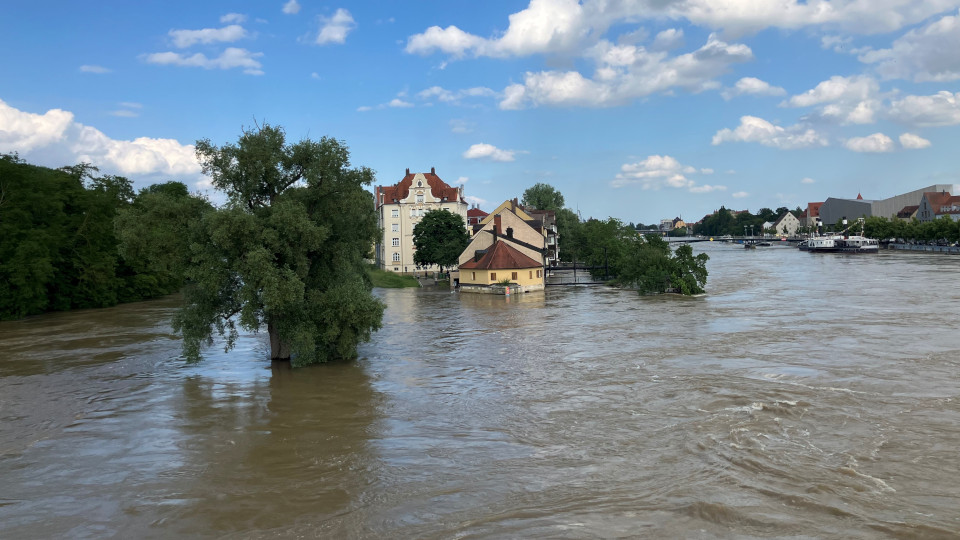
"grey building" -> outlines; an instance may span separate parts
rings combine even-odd
[[[881,200],[868,200],[860,198],[854,199],[828,198],[820,208],[819,214],[823,224],[829,226],[844,218],[851,222],[860,217],[880,216],[890,219],[896,219],[899,212],[907,206],[919,205],[924,193],[945,191],[953,193],[957,192],[956,186],[952,184],[936,184]]]

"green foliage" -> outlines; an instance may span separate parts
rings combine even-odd
[[[229,197],[225,206],[204,215],[194,241],[190,243],[186,270],[185,307],[175,316],[174,327],[183,334],[185,355],[197,360],[202,345],[211,343],[214,331],[226,338],[226,349],[233,347],[238,326],[254,332],[266,325],[270,338],[273,358],[291,357],[295,366],[356,356],[356,344],[367,339],[381,324],[384,305],[373,296],[363,260],[377,236],[376,216],[370,193],[363,188],[374,180],[370,168],[350,168],[348,148],[332,138],[287,144],[282,128],[265,125],[243,132],[237,144],[218,147],[207,140],[197,141],[197,157],[215,186]]]
[[[407,275],[403,275],[383,270],[369,265],[366,269],[367,275],[370,279],[373,287],[388,288],[398,288],[419,287],[419,283],[414,277]]]
[[[640,294],[654,294],[668,292],[675,292],[685,295],[703,294],[708,274],[706,267],[708,256],[702,253],[694,256],[690,244],[680,245],[672,255],[669,244],[657,235],[650,235],[629,242],[622,259],[617,262],[617,282],[622,285],[636,287]]]
[[[438,265],[442,268],[456,265],[461,254],[469,242],[469,237],[463,217],[458,214],[440,209],[427,212],[413,230],[413,239],[415,248],[414,259],[415,263],[422,266]]]
[[[507,286],[511,285],[512,281],[508,278],[505,278],[498,281],[497,284],[501,286]]]
[[[680,227],[671,230],[667,234],[671,237],[683,237],[688,235],[688,231],[686,227]]]
[[[866,218],[864,224],[864,235],[868,237],[883,240],[898,240],[912,242],[927,242],[940,241],[952,243],[960,241],[960,225],[948,216],[944,216],[928,222],[922,222],[914,218],[910,221],[873,216]]]
[[[525,191],[522,197],[521,204],[526,207],[531,207],[540,210],[561,210],[564,206],[564,196],[552,186],[545,183],[537,183]]]
[[[179,280],[159,275],[134,254],[122,256],[118,249],[119,241],[114,222],[116,217],[135,203],[131,182],[119,176],[96,176],[97,169],[89,164],[80,164],[56,170],[27,164],[14,155],[0,156],[0,250],[0,319],[13,319],[54,310],[103,307],[122,302],[139,300],[173,292],[179,288]]]

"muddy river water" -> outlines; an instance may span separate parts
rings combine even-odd
[[[375,291],[388,305],[382,329],[353,362],[296,370],[270,365],[263,335],[244,335],[229,354],[214,346],[201,364],[184,364],[169,323],[177,298],[0,323],[0,538],[277,538],[594,538],[936,538],[960,535],[960,257],[885,252],[874,256],[812,254],[781,247],[744,250],[729,245],[699,244],[710,256],[708,294],[703,298],[650,297],[599,287],[556,287],[526,296],[496,297],[412,289]]]

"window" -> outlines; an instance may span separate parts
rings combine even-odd
[[[399,267],[394,267],[394,271],[397,272],[399,272]]]
[[[532,279],[533,277],[533,271],[530,271],[529,274],[529,278]]]
[[[491,272],[490,275],[490,279],[491,281],[495,281],[497,278],[496,279],[496,274],[495,272]]]
[[[392,238],[392,246],[395,247],[399,247],[400,245],[400,239],[396,237]]]
[[[391,213],[391,217],[395,218],[399,217],[399,209],[392,209]]]
[[[537,270],[537,278],[540,278],[541,276],[541,270]]]
[[[476,278],[476,272],[472,272],[472,278],[470,279],[475,280]]]
[[[416,202],[419,203],[424,203],[424,195],[422,194],[417,194],[416,197]]]
[[[515,281],[518,279],[518,272],[512,272],[512,276],[511,279]]]
[[[392,232],[398,232],[399,230],[399,224],[395,223],[393,224],[392,225]]]
[[[393,262],[399,262],[400,260],[400,255],[398,252],[394,252],[392,258]]]

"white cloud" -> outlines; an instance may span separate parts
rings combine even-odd
[[[443,88],[439,86],[433,86],[418,93],[416,96],[423,100],[430,100],[435,99],[441,102],[451,104],[461,104],[464,98],[473,97],[488,97],[495,96],[496,92],[491,89],[484,87],[477,87],[459,90],[455,92]]]
[[[684,42],[684,34],[682,29],[676,29],[672,28],[660,32],[656,35],[652,44],[651,45],[651,49],[657,51],[668,51],[682,46]]]
[[[408,40],[405,51],[412,54],[429,54],[436,50],[457,57],[462,57],[468,50],[477,48],[484,40],[466,33],[454,26],[450,26],[445,29],[434,26],[427,29],[424,33],[411,36]]]
[[[818,105],[818,118],[843,124],[867,124],[875,122],[875,115],[881,108],[879,86],[876,80],[867,76],[854,76],[850,77],[834,76],[828,80],[823,81],[814,88],[802,94],[793,96],[781,105],[793,107],[806,107]]]
[[[483,159],[500,162],[510,162],[515,161],[515,155],[516,151],[512,150],[503,150],[489,144],[484,143],[472,144],[463,154],[463,157],[467,159]]]
[[[407,102],[399,98],[395,98],[389,102],[387,106],[394,108],[407,108],[414,107],[414,103]]]
[[[329,43],[336,43],[341,44],[345,43],[347,35],[356,27],[356,23],[348,10],[339,7],[332,17],[319,17],[321,27],[315,42],[316,44],[321,45]]]
[[[724,99],[728,100],[736,96],[745,95],[778,96],[785,95],[786,91],[782,87],[773,86],[766,82],[757,78],[751,77],[745,77],[738,80],[732,88],[724,90],[721,94]]]
[[[42,115],[21,111],[0,100],[0,152],[17,152],[23,157],[39,164],[54,167],[81,162],[88,162],[101,168],[101,172],[129,176],[152,175],[187,175],[199,177],[201,170],[192,145],[182,145],[177,140],[142,137],[132,140],[115,140],[96,129],[76,122],[72,113],[58,109],[52,109]]]
[[[108,68],[102,66],[96,65],[81,65],[79,68],[80,71],[85,73],[102,74],[111,73],[109,72],[113,71]]]
[[[738,191],[740,192],[735,192],[730,195],[735,198],[744,198],[749,196],[749,193],[744,191]]]
[[[469,178],[464,176],[462,176],[452,183],[455,185],[462,185],[466,184],[469,180]]]
[[[231,48],[226,49],[221,55],[215,58],[209,58],[201,53],[196,53],[190,56],[183,54],[171,52],[156,53],[144,55],[145,62],[163,65],[172,65],[188,67],[200,67],[206,69],[223,69],[242,68],[244,73],[254,75],[263,75],[262,66],[257,59],[264,53],[254,53],[241,48]]]
[[[704,193],[726,189],[726,186],[706,185],[698,185],[686,175],[708,172],[712,173],[712,169],[698,169],[694,167],[682,165],[679,161],[668,155],[652,155],[638,162],[622,164],[620,171],[610,185],[615,188],[638,184],[645,190],[657,190],[667,187],[686,189],[692,193]]]
[[[357,108],[358,113],[359,112],[365,112],[370,111],[374,108],[373,107],[367,106],[361,106]]]
[[[816,181],[813,179],[808,177],[804,177],[800,182],[800,183],[805,184],[814,184]]]
[[[742,116],[740,120],[740,125],[733,130],[725,128],[717,132],[712,139],[712,145],[718,145],[725,142],[755,142],[762,145],[782,149],[794,149],[828,145],[827,140],[813,129],[803,127],[798,125],[787,128],[775,125],[761,118],[750,116]]]
[[[950,126],[960,124],[960,92],[955,94],[948,91],[941,91],[936,94],[927,96],[905,96],[902,100],[893,100],[887,114],[892,118],[900,122],[917,127]]]
[[[488,201],[484,199],[478,197],[472,196],[465,196],[464,198],[466,202],[480,206],[486,205]]]
[[[855,152],[876,153],[884,153],[893,151],[894,147],[894,141],[887,136],[881,133],[875,133],[865,137],[856,137],[849,139],[845,142],[845,147]]]
[[[575,71],[561,72],[556,71],[526,72],[523,84],[514,84],[505,89],[499,107],[506,110],[538,105],[604,107],[624,104],[634,99],[678,87],[697,92],[717,85],[711,80],[729,71],[731,65],[751,60],[753,55],[749,47],[741,44],[728,44],[711,35],[704,46],[694,52],[672,57],[663,52],[651,52],[634,45],[617,45],[603,40],[587,52],[598,65],[592,80]]]
[[[899,140],[902,147],[906,149],[922,149],[931,146],[931,142],[930,141],[912,133],[904,133],[899,136]]]
[[[282,10],[283,14],[293,15],[299,13],[301,6],[296,0],[290,0],[284,4]]]
[[[885,79],[904,79],[916,82],[942,82],[960,79],[960,55],[956,54],[960,47],[960,15],[947,15],[920,28],[911,30],[893,42],[891,49],[869,50],[858,57],[863,63],[876,64],[876,71]]]
[[[312,72],[310,76],[312,79],[317,80],[321,80],[321,76],[316,72]]]
[[[172,39],[173,44],[178,48],[186,48],[196,44],[207,44],[221,42],[232,42],[248,37],[247,31],[241,26],[234,24],[221,28],[208,28],[197,30],[170,30],[169,35]]]
[[[821,47],[824,49],[831,49],[835,52],[841,53],[844,52],[844,47],[848,46],[852,41],[851,37],[832,36],[828,35],[821,38]]]
[[[242,14],[236,13],[229,13],[220,17],[220,22],[223,24],[242,24],[247,20],[247,16]]]

